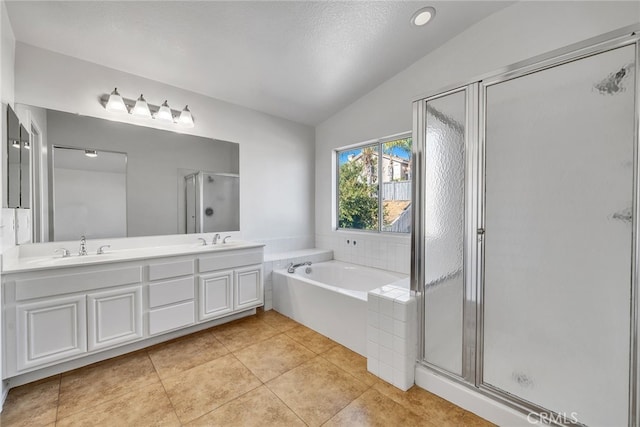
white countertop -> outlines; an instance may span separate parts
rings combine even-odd
[[[111,248],[105,249],[103,254],[97,255],[95,249],[91,249],[92,245],[88,248],[89,254],[82,256],[75,253],[68,257],[63,257],[59,254],[54,254],[53,248],[64,247],[59,244],[48,244],[50,255],[39,254],[35,251],[25,251],[21,254],[18,246],[14,252],[2,257],[2,273],[12,273],[48,269],[64,268],[80,266],[102,264],[135,260],[195,254],[210,254],[236,250],[264,247],[264,244],[237,240],[232,240],[226,243],[221,242],[215,245],[210,243],[205,246],[194,237],[195,243],[179,243],[160,245],[156,242],[151,246],[124,247],[120,248]]]

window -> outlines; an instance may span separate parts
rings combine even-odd
[[[407,233],[411,231],[411,166],[412,139],[409,133],[393,138],[336,151],[337,167],[337,207],[336,218],[337,228],[388,232]]]

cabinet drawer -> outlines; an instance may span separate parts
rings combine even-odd
[[[69,274],[51,275],[33,278],[15,280],[16,288],[16,300],[18,301],[62,294],[81,292],[108,287],[140,283],[142,280],[142,266],[131,267],[97,271],[93,271]]]
[[[149,287],[149,307],[154,308],[165,305],[176,303],[194,298],[194,277],[188,277],[150,284]]]
[[[153,335],[169,331],[175,329],[188,326],[194,323],[195,306],[193,301],[189,301],[184,303],[152,310],[149,313],[149,334]]]
[[[181,261],[169,262],[148,265],[149,277],[150,281],[177,277],[191,275],[194,273],[194,260],[185,260]]]
[[[263,261],[263,249],[258,249],[239,251],[230,251],[230,253],[219,254],[208,256],[199,257],[199,272],[204,272],[220,270],[242,266],[257,264],[261,264]]]

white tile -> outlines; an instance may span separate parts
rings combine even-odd
[[[379,318],[379,324],[378,328],[381,330],[386,332],[390,334],[393,334],[394,329],[394,322],[393,318],[390,317],[380,313]]]
[[[383,363],[387,364],[390,366],[394,365],[393,364],[393,353],[392,349],[384,347],[385,346],[379,346],[379,359],[381,363]]]
[[[374,311],[368,310],[367,312],[367,316],[368,322],[367,320],[368,325],[373,326],[371,327],[379,328],[379,313]]]
[[[370,358],[379,359],[379,345],[376,343],[369,341],[367,343],[367,357]]]
[[[367,340],[375,343],[379,343],[379,329],[372,326],[371,325],[367,325]]]
[[[266,281],[264,281],[264,290],[266,291],[268,290],[272,290],[273,286],[272,285],[272,281],[270,280]]]
[[[390,333],[383,330],[379,330],[378,335],[378,343],[382,346],[387,347],[385,348],[392,349],[393,347],[393,335]]]
[[[399,320],[393,319],[394,324],[393,331],[394,336],[399,337],[405,339],[407,338],[408,328],[407,323]]]
[[[408,289],[402,289],[402,292],[395,298],[395,302],[403,304],[408,305],[411,298],[412,298]]]
[[[390,317],[393,317],[393,300],[382,297],[379,304],[380,309],[379,311],[380,313]]]
[[[394,301],[393,308],[393,318],[397,320],[399,320],[405,322],[407,321],[407,304],[401,303],[403,302]]]
[[[407,350],[407,342],[405,339],[395,336],[393,338],[393,348],[394,352],[398,354],[404,356],[402,357],[407,356],[408,351]]]
[[[379,374],[379,361],[376,359],[368,358],[367,361],[367,370],[374,375],[378,376]]]
[[[415,384],[415,369],[413,369],[405,372],[405,381],[403,391],[407,391],[410,388]]]
[[[385,381],[391,383],[393,383],[393,369],[391,365],[386,364],[381,361],[380,360],[379,367],[379,372],[378,376],[384,380]]]
[[[414,381],[413,380],[413,375],[407,375],[407,373],[403,371],[394,370],[393,377],[393,385],[402,390],[406,391],[413,386]]]
[[[415,368],[415,359],[396,353],[394,353],[393,358],[393,363],[394,369],[403,370],[401,371],[412,370]]]
[[[265,276],[271,273],[273,269],[273,262],[264,262],[263,265],[263,269]]]
[[[380,300],[379,295],[372,291],[370,291],[367,296],[367,304],[368,310],[379,312],[379,302]]]

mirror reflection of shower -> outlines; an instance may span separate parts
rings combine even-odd
[[[239,175],[198,171],[184,177],[185,193],[185,207],[186,233],[199,233],[223,231],[239,231]]]

